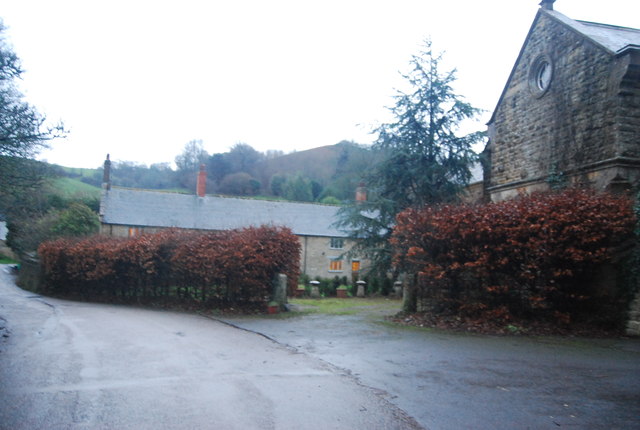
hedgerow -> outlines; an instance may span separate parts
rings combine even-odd
[[[395,266],[413,275],[418,296],[429,302],[433,312],[454,312],[465,317],[506,322],[514,317],[542,319],[567,323],[586,313],[603,311],[603,306],[616,300],[615,294],[609,291],[611,280],[597,275],[632,243],[635,218],[630,198],[572,188],[561,192],[539,193],[507,201],[482,205],[443,205],[407,210],[399,214],[391,242],[395,250]]]
[[[289,229],[264,226],[230,231],[199,233],[171,230],[126,239],[98,236],[80,240],[62,239],[43,243],[38,250],[43,270],[44,291],[88,298],[97,297],[114,297],[139,300],[155,299],[196,301],[207,306],[249,306],[269,301],[276,273],[284,273],[288,276],[290,289],[295,288],[299,273],[299,242]]]

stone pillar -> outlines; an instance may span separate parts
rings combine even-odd
[[[417,311],[417,304],[416,287],[415,285],[416,281],[415,276],[406,276],[404,281],[403,290],[403,311],[408,313],[412,313]]]
[[[315,281],[310,281],[311,289],[311,297],[314,298],[318,298],[320,297],[319,286],[320,283],[321,282],[313,280]]]
[[[361,280],[360,280],[356,282],[357,286],[357,297],[365,297],[365,290],[366,282]]]
[[[285,309],[285,305],[287,302],[287,276],[284,274],[277,274],[276,276],[273,295],[273,301],[277,303],[280,309],[281,310]]]
[[[632,336],[640,336],[640,292],[636,294],[635,300],[631,304],[628,316],[628,320],[626,330],[626,334]]]
[[[402,282],[400,281],[395,281],[394,284],[394,293],[396,297],[402,297],[403,295],[403,289]]]

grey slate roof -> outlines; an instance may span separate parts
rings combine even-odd
[[[225,230],[252,226],[269,225],[289,227],[296,235],[333,237],[348,237],[345,233],[331,226],[337,219],[338,206],[304,203],[269,201],[229,197],[211,196],[200,197],[193,195],[155,191],[118,188],[114,187],[107,191],[103,191],[100,213],[102,222],[106,224],[125,225],[145,227],[175,227],[189,229],[214,230]]]
[[[640,29],[629,28],[591,22],[573,20],[555,11],[544,11],[559,21],[570,27],[575,31],[583,35],[612,53],[617,54],[631,48],[640,48]]]

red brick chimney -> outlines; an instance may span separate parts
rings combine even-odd
[[[201,163],[199,172],[197,177],[196,192],[199,197],[204,197],[206,193],[206,176],[205,165]]]
[[[361,182],[357,188],[356,189],[355,198],[356,202],[363,202],[367,201],[367,190],[364,183]]]

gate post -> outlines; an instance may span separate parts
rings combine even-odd
[[[280,310],[284,310],[287,302],[287,275],[279,273],[276,277],[273,295],[272,300],[277,303]]]

